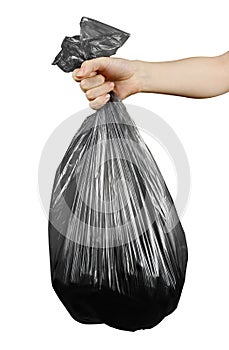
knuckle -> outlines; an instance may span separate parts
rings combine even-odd
[[[105,57],[101,57],[97,59],[101,61],[102,64],[103,62],[103,65],[108,65],[110,61],[110,57],[104,56]]]
[[[95,103],[91,102],[90,101],[89,105],[91,108],[96,110],[97,108],[98,110],[98,107]]]
[[[83,90],[86,89],[87,83],[85,79],[84,79],[80,82],[80,86]]]
[[[114,86],[113,83],[109,82],[107,82],[106,85],[106,91],[108,91],[108,92],[112,90]]]
[[[86,66],[88,61],[89,60],[85,60],[81,65],[81,68]]]
[[[105,81],[105,77],[104,76],[100,74],[100,75],[97,76],[98,82],[99,84],[103,84]]]
[[[85,94],[86,94],[86,96],[89,100],[92,99],[93,95],[92,97],[92,94],[91,90],[87,90]]]

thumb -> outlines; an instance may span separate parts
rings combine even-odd
[[[82,78],[87,77],[93,72],[101,71],[105,69],[108,66],[110,59],[109,57],[100,57],[93,59],[84,61],[81,66],[81,67],[77,73],[76,75],[78,78]]]

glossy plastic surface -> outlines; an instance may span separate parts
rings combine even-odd
[[[117,49],[123,45],[130,35],[130,34],[92,19],[83,16],[80,23],[81,31],[80,35],[78,35],[71,37],[65,37],[61,45],[61,50],[55,58],[52,64],[57,65],[65,72],[72,72],[75,68],[79,68],[84,60],[99,57],[106,56],[110,56],[116,53]]]
[[[56,172],[50,204],[49,223],[49,239],[52,285],[58,296],[74,319],[83,323],[103,323],[119,329],[131,331],[153,327],[176,308],[180,298],[185,278],[188,254],[185,236],[172,199],[161,174],[153,157],[121,100],[112,91],[110,101],[98,111],[86,118],[72,140]],[[88,37],[95,36],[100,27],[99,22],[90,20],[90,26],[87,33]]]

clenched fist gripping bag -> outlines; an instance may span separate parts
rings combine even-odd
[[[118,96],[112,91],[110,101],[99,110],[86,118],[72,140],[63,158],[56,171],[50,203],[49,220],[49,241],[52,285],[59,298],[74,319],[82,323],[103,323],[119,329],[131,331],[153,327],[175,310],[179,301],[184,283],[188,256],[185,236],[170,194],[152,155],[141,137],[137,128]],[[80,23],[81,29],[80,36],[66,37],[62,44],[62,49],[53,62],[66,72],[79,68],[84,60],[114,54],[129,37],[128,33],[83,16]]]

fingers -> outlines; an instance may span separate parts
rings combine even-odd
[[[98,75],[81,80],[80,85],[81,89],[85,92],[90,89],[96,88],[97,87],[101,85],[105,82],[105,77],[100,74],[98,74]]]
[[[85,92],[86,96],[90,102],[90,107],[97,110],[107,103],[111,97],[108,93],[114,89],[114,83],[109,81],[105,82],[105,77],[102,75],[97,73],[100,69],[101,71],[109,65],[110,59],[109,57],[101,57],[99,58],[93,59],[82,62],[81,68],[76,69],[72,72],[72,76],[75,81],[80,82],[81,89]]]
[[[80,69],[80,68],[76,69],[72,72],[72,78],[77,82],[81,82],[82,78],[80,76],[80,79],[77,75],[77,74]],[[95,72],[91,72],[89,75],[89,77],[92,77],[96,75],[97,73]]]
[[[108,57],[101,57],[93,59],[84,61],[82,64],[80,69],[75,74],[77,78],[81,78],[88,77],[92,72],[96,72],[102,70],[104,70],[108,66],[110,62],[110,58]]]
[[[90,89],[86,91],[86,96],[89,101],[91,101],[95,99],[100,96],[106,95],[108,93],[113,90],[114,86],[114,83],[112,82],[105,82],[105,83],[97,87]]]
[[[89,106],[93,109],[97,110],[99,109],[106,104],[109,100],[110,99],[110,95],[109,94],[105,94],[107,95],[100,96],[95,99],[89,103]]]

